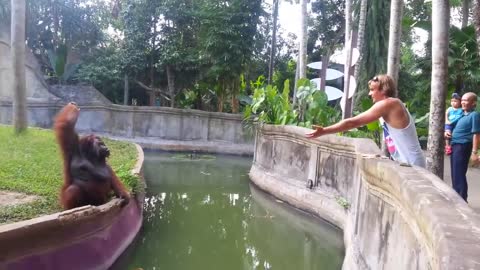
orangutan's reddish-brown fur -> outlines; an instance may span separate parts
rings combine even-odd
[[[109,151],[101,139],[94,135],[90,135],[79,138],[74,128],[78,118],[80,110],[76,104],[72,102],[64,107],[56,116],[54,124],[54,129],[63,157],[63,165],[64,183],[61,189],[60,198],[60,202],[64,209],[70,209],[85,205],[100,205],[106,203],[112,190],[116,196],[123,199],[123,205],[128,204],[130,198],[129,194],[112,169],[107,163],[106,159],[109,155]]]

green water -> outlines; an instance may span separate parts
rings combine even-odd
[[[144,224],[139,236],[112,268],[116,270],[131,269],[199,270],[274,269],[314,269],[318,270],[333,269],[341,269],[344,253],[342,232],[322,221],[296,210],[249,185],[248,172],[251,165],[251,158],[245,158],[229,156],[212,156],[193,160],[180,154],[151,152],[146,152],[144,173],[148,185],[144,208]]]

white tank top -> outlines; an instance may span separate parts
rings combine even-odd
[[[387,146],[392,158],[397,161],[414,165],[425,168],[426,166],[426,161],[422,150],[419,143],[416,130],[414,121],[412,117],[408,111],[407,112],[409,119],[409,123],[406,128],[401,129],[397,129],[392,127],[381,118],[380,120],[384,128],[384,136]],[[407,109],[404,107],[405,111]]]

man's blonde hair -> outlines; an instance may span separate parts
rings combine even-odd
[[[397,92],[396,85],[392,77],[388,75],[384,74],[380,74],[373,77],[368,83],[369,87],[372,83],[378,83],[379,85],[379,90],[384,93],[387,97],[397,97]]]

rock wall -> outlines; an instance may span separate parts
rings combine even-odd
[[[252,182],[266,191],[296,207],[315,214],[343,229],[346,255],[342,269],[480,269],[480,218],[449,186],[425,169],[417,167],[404,167],[392,161],[380,157],[380,151],[372,140],[341,137],[331,135],[312,140],[306,139],[304,135],[308,130],[303,128],[288,126],[263,126],[256,136],[253,164],[250,173]],[[313,189],[306,188],[309,180],[313,181]]]

